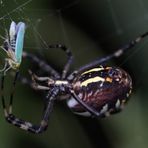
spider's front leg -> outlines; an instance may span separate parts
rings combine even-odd
[[[62,76],[60,76],[60,74],[49,65],[43,60],[38,58],[38,57],[33,54],[27,52],[23,52],[23,58],[25,58],[29,59],[35,63],[37,63],[40,68],[41,69],[46,72],[47,72],[53,77],[56,79],[65,79],[66,76],[72,62],[73,58],[72,52],[64,45],[62,44],[53,44],[48,46],[49,50],[51,48],[58,48],[64,51],[66,54],[68,58],[66,63],[64,67],[62,72]],[[37,90],[41,88],[40,86],[38,89],[37,85],[33,85],[37,83],[32,83],[30,80],[25,77],[21,76],[19,76],[19,80],[24,84],[26,84],[30,86],[32,87],[30,88],[36,89],[37,89]],[[42,80],[41,76],[40,79],[36,77],[32,78],[35,79],[38,81],[44,81],[48,80],[48,77],[46,80],[45,76]]]
[[[31,79],[27,78],[28,77],[23,76],[20,74],[18,75],[18,79],[21,83],[25,85],[29,85],[32,89],[37,90],[48,90],[50,89],[46,86],[43,86],[38,84],[37,81],[40,82],[46,82],[46,84],[49,80],[49,78],[47,77],[38,77],[37,75],[33,74],[31,70],[29,70],[29,73],[31,77]],[[12,74],[10,75],[15,76],[15,73],[13,72],[10,73]]]
[[[60,77],[59,73],[48,64],[43,60],[39,58],[35,55],[27,52],[23,52],[23,58],[29,59],[30,60],[38,65],[40,69],[44,71],[45,72],[47,72],[51,74],[51,76],[55,77],[56,78],[60,78]]]
[[[3,94],[2,96],[2,104],[3,106],[5,119],[11,124],[12,124],[24,130],[34,133],[36,133],[36,134],[44,132],[47,129],[49,117],[51,112],[52,111],[55,98],[58,93],[58,90],[55,88],[53,88],[53,89],[49,91],[47,96],[46,97],[46,104],[42,119],[39,125],[35,125],[30,122],[26,121],[16,117],[12,112],[12,97],[13,99],[12,95],[10,99],[10,105],[9,103],[8,110],[5,103],[5,99]],[[3,90],[3,85],[1,85],[1,86]],[[4,80],[3,78],[2,80]]]
[[[42,70],[47,72],[51,74],[51,76],[53,76],[58,79],[59,77],[60,79],[60,74],[49,65],[44,61],[40,59],[36,56],[33,54],[25,52],[23,52],[23,58],[27,58],[38,64],[38,65]],[[64,45],[62,44],[52,44],[48,46],[49,50],[51,48],[58,48],[64,51],[66,54],[68,58],[67,63],[66,63],[62,72],[62,76],[61,76],[63,80],[65,78],[72,62],[73,58],[72,52]]]
[[[35,74],[31,72],[33,71],[29,70],[29,74],[31,75],[32,81],[32,87],[36,90],[47,90],[51,89],[47,86],[49,85],[54,83],[54,80],[50,79],[52,78],[46,77],[39,77]],[[38,84],[37,81],[40,82],[44,82],[48,85],[46,86]]]
[[[67,56],[68,57],[67,62],[64,67],[63,69],[61,78],[64,79],[65,79],[66,76],[72,62],[73,58],[72,52],[71,52],[69,48],[68,48],[63,44],[52,44],[47,47],[52,48],[59,48],[65,52]]]

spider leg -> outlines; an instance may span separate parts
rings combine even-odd
[[[59,73],[55,70],[49,65],[44,61],[40,59],[36,56],[33,54],[25,52],[23,52],[23,58],[27,58],[38,64],[39,67],[46,72],[50,73],[50,74],[56,78],[60,78],[60,77]]]
[[[26,58],[30,59],[34,62],[38,64],[40,68],[47,72],[51,73],[51,75],[58,79],[59,77],[60,79],[60,77],[59,73],[50,66],[44,61],[40,59],[36,56],[32,54],[25,52],[23,52],[23,58]],[[72,62],[73,58],[71,51],[64,45],[60,44],[52,44],[54,45],[49,45],[48,48],[59,48],[63,50],[63,52],[64,50],[67,56],[68,56],[68,60],[64,67],[63,71],[62,72],[62,79],[64,79],[65,78],[68,71]]]
[[[92,116],[99,116],[100,115],[99,112],[98,112],[94,109],[85,103],[77,96],[73,90],[71,90],[71,94],[77,102],[83,106],[88,112],[92,114]]]
[[[30,70],[29,69],[29,74],[30,74],[33,81],[35,82],[36,80],[42,82],[47,81],[47,82],[51,80],[53,80],[48,77],[39,77]]]
[[[73,58],[72,52],[69,50],[70,49],[65,46],[66,45],[60,44],[55,44],[47,46],[50,48],[59,48],[63,50],[66,54],[68,58],[67,63],[66,63],[62,72],[62,77],[60,78],[65,79],[66,76],[72,62]]]
[[[13,113],[12,115],[12,108],[10,107],[12,103],[10,100],[10,105],[8,111],[5,104],[4,95],[2,95],[2,103],[4,111],[5,118],[9,123],[14,125],[22,129],[36,134],[44,132],[47,129],[49,117],[51,112],[52,111],[55,98],[55,97],[58,93],[58,91],[55,87],[46,97],[46,104],[44,113],[41,121],[39,125],[35,125],[30,122],[26,121],[16,117]],[[2,82],[1,86],[2,90],[4,88],[3,84]],[[4,81],[4,78],[1,80]]]
[[[22,84],[27,85],[28,85],[32,88],[35,89],[34,86],[35,85],[31,82],[33,81],[27,78],[28,77],[23,76],[20,74],[18,75],[18,79]],[[14,76],[14,72],[11,72],[11,75]]]
[[[118,49],[114,52],[107,56],[103,58],[99,58],[99,59],[95,61],[83,66],[84,67],[81,67],[77,70],[72,73],[69,77],[71,80],[73,77],[73,75],[80,73],[90,68],[97,66],[106,62],[113,58],[117,58],[121,56],[123,54],[129,49],[133,47],[137,44],[143,40],[141,39],[144,39],[147,35],[148,37],[148,32],[147,32],[142,35],[138,37],[134,40],[133,40],[126,45]]]
[[[11,114],[12,110],[12,107],[13,99],[15,88],[16,83],[19,72],[18,70],[15,74],[14,80],[13,83],[13,88],[11,93],[10,96],[9,108],[8,109]],[[5,75],[2,75],[1,85],[1,89],[2,93],[1,92],[2,96],[2,102],[4,108],[5,106],[5,105],[4,101],[5,103],[4,98],[4,81]],[[4,113],[6,113],[6,109],[4,109]]]
[[[49,80],[50,79],[45,79],[49,77],[39,77],[35,75],[34,73],[35,77],[33,76],[32,75],[32,74],[30,73],[32,80],[28,79],[27,77],[23,76],[20,74],[18,75],[18,79],[21,83],[25,85],[29,85],[32,89],[37,90],[49,90],[49,87],[41,85],[40,86],[37,82],[36,84],[36,80],[41,81],[41,82]],[[11,75],[14,76],[14,72],[11,72]]]
[[[34,88],[32,89],[39,90],[49,90],[49,87],[43,86],[44,85],[39,85],[36,83],[31,85],[34,85],[32,87]]]
[[[51,89],[47,86],[39,85],[36,81],[42,82],[46,82],[47,84],[54,83],[54,81],[48,77],[39,77],[33,73],[31,72],[33,71],[29,70],[29,74],[30,74],[33,82],[32,83],[32,84],[34,88],[34,89],[39,90],[47,90]]]
[[[12,108],[13,98],[15,90],[16,83],[19,73],[19,71],[16,71],[16,72],[13,83],[13,88],[11,93],[10,96],[9,108],[8,109],[10,113],[12,112]]]

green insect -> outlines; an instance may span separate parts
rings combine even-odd
[[[24,39],[25,29],[25,23],[21,22],[19,22],[16,26],[16,23],[12,21],[10,27],[9,33],[9,37],[4,41],[4,45],[2,49],[6,52],[7,56],[7,58],[5,60],[5,65],[3,69],[2,68],[1,72],[4,72],[4,74],[10,69],[18,70],[20,66],[22,60],[23,48]]]

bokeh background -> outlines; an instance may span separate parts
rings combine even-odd
[[[65,54],[59,50],[46,50],[46,44],[63,43],[70,48],[74,55],[74,62],[71,68],[71,71],[98,58],[109,54],[126,44],[133,39],[147,31],[148,31],[148,0],[105,0],[101,1],[95,0],[91,1],[87,0],[29,0],[30,1],[22,0],[0,0],[0,35],[4,37],[9,28],[9,26],[12,20],[17,22],[24,21],[27,26],[25,38],[24,50],[37,55],[46,61],[58,71],[61,72],[66,59]],[[4,118],[2,107],[0,109],[0,147],[5,148],[24,148],[28,147],[43,148],[83,148],[81,147],[90,148],[148,148],[148,106],[148,65],[147,57],[148,53],[148,38],[146,38],[135,47],[131,49],[120,58],[112,60],[106,64],[119,66],[129,72],[133,80],[133,92],[130,100],[124,111],[120,113],[104,119],[95,119],[80,117],[73,114],[67,107],[65,102],[58,102],[55,104],[53,112],[50,118],[48,130],[42,134],[38,135],[31,134],[21,130],[7,123]],[[17,116],[35,123],[39,123],[42,115],[44,93],[36,91],[18,81],[16,88],[13,106],[13,111]],[[24,59],[20,70],[21,74],[29,78],[28,69],[31,69],[36,72],[37,67],[30,61]],[[7,74],[5,85],[5,95],[7,100],[9,100],[9,96],[12,89],[12,85],[13,77]],[[3,66],[5,54],[1,49],[0,67]],[[4,40],[0,39],[2,45]],[[48,76],[44,72],[44,76]]]

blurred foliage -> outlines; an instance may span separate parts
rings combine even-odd
[[[28,1],[24,0],[1,0],[0,18],[1,28],[0,33],[3,37],[5,34],[5,30],[9,28],[11,20],[26,22],[27,26],[26,32],[24,49],[39,56],[45,60],[56,69],[60,72],[66,60],[64,53],[57,49],[57,50],[46,51],[46,44],[59,43],[63,43],[70,47],[75,57],[74,62],[71,68],[71,71],[93,60],[106,55],[112,52],[148,30],[148,1],[144,0],[126,0],[122,1],[114,0],[105,0],[101,1],[95,0],[91,1],[87,0],[37,0]],[[80,117],[73,114],[70,111],[63,102],[59,102],[55,105],[54,110],[50,118],[48,130],[44,133],[39,135],[30,134],[6,123],[3,117],[3,112],[1,107],[0,111],[1,120],[0,125],[0,147],[7,148],[25,148],[28,146],[38,148],[46,148],[50,147],[55,148],[83,148],[81,147],[90,148],[148,148],[148,125],[147,127],[148,120],[146,116],[148,112],[147,105],[148,72],[148,61],[146,56],[148,55],[148,39],[146,38],[134,48],[127,52],[121,58],[112,60],[108,64],[119,66],[128,71],[133,79],[133,92],[131,99],[123,112],[105,119],[95,119]],[[22,85],[19,81],[16,88],[15,99],[13,105],[15,114],[22,118],[33,122],[34,123],[39,123],[42,114],[43,104],[43,99],[44,95],[40,92],[34,91],[28,86]],[[30,61],[23,60],[21,69],[21,73],[27,76],[28,74],[28,69],[36,70],[34,66]],[[8,100],[13,78],[8,75],[5,85],[6,89],[5,93]],[[4,42],[1,39],[1,44]]]

